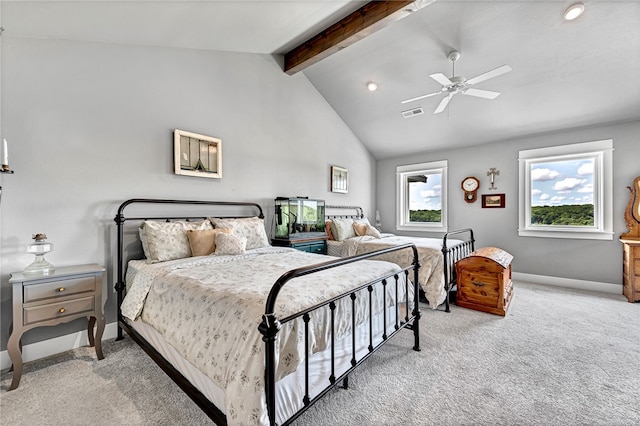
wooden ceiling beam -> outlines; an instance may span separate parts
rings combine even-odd
[[[287,74],[292,75],[371,34],[408,15],[433,1],[417,1],[371,1],[341,20],[327,28],[285,54],[284,70]]]

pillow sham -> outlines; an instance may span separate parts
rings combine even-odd
[[[331,221],[331,230],[333,237],[336,241],[343,241],[349,238],[352,238],[356,236],[353,226],[354,223],[363,224],[370,224],[367,218],[360,219],[342,218],[333,218]]]
[[[225,233],[230,234],[232,230],[229,228],[218,228],[216,229],[192,230],[193,229],[187,230],[187,235],[192,256],[205,256],[214,253],[216,249],[215,240],[216,234],[221,233]]]
[[[326,222],[325,220],[325,229],[329,240],[334,240],[334,238],[332,234],[331,224],[332,222],[331,220],[327,220]]]
[[[146,241],[147,251],[145,254],[148,262],[153,263],[189,257],[191,256],[191,251],[187,234],[187,230],[194,230],[213,229],[211,224],[208,220],[198,222],[176,221],[175,222],[153,221],[144,221],[142,225],[144,229],[141,233]],[[143,240],[143,251],[145,244]]]
[[[351,238],[356,236],[355,232],[353,229],[353,219],[345,218],[334,218],[331,222],[331,231],[333,236],[336,241],[343,241],[346,239]]]
[[[270,246],[263,219],[256,217],[251,217],[249,218],[211,218],[209,219],[215,228],[232,228],[232,235],[239,237],[244,237],[246,240],[246,250]]]
[[[217,233],[215,236],[215,242],[216,246],[215,253],[217,255],[237,255],[245,253],[246,250],[247,240],[246,238],[237,236],[232,234],[222,233]]]
[[[372,236],[379,239],[381,236],[380,232],[376,228],[369,224],[363,223],[358,223],[354,222],[353,227],[355,232],[357,236],[366,236],[364,235]]]

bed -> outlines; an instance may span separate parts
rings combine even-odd
[[[331,389],[341,384],[348,388],[348,375],[393,336],[405,328],[414,334],[413,350],[419,351],[418,256],[416,247],[410,244],[345,258],[336,258],[269,245],[265,235],[262,209],[256,203],[143,199],[131,199],[120,204],[115,218],[117,233],[117,271],[118,339],[123,339],[123,330],[218,424],[241,425],[289,424]],[[411,252],[414,260],[408,268],[393,263],[369,260],[374,257],[401,251]],[[205,240],[216,245],[203,251]]]
[[[384,248],[406,244],[413,244],[418,248],[420,267],[419,279],[421,300],[428,302],[431,309],[435,310],[443,304],[445,312],[450,312],[451,295],[455,294],[457,278],[455,265],[457,261],[471,254],[474,250],[475,241],[472,229],[468,228],[445,233],[442,238],[430,238],[399,236],[393,234],[380,232],[370,224],[360,206],[326,205],[326,226],[329,236],[327,243],[327,251],[329,255],[345,257],[366,253]],[[378,258],[406,266],[412,261],[404,252],[393,252]]]

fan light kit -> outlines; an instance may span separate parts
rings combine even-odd
[[[442,87],[440,91],[419,96],[402,101],[403,104],[412,102],[429,97],[443,94],[447,95],[441,101],[434,112],[435,115],[445,110],[453,95],[460,93],[466,95],[488,99],[495,99],[501,93],[492,91],[476,89],[469,87],[475,84],[493,78],[511,71],[511,67],[507,65],[503,65],[497,68],[479,75],[468,80],[464,77],[455,75],[455,63],[461,56],[459,52],[454,50],[448,54],[448,58],[452,63],[452,77],[448,78],[444,74],[440,73],[431,74],[430,77],[442,85]]]
[[[564,19],[568,21],[574,20],[575,19],[582,15],[585,9],[585,5],[582,3],[576,3],[567,8],[564,14]]]

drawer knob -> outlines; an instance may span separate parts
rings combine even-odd
[[[65,308],[63,307],[58,310],[59,313],[63,313],[65,312]]]
[[[58,287],[58,292],[62,292],[66,290],[65,289],[64,287],[60,287],[59,289]]]
[[[472,281],[472,284],[477,287],[484,287],[485,284],[481,282],[478,282]]]

